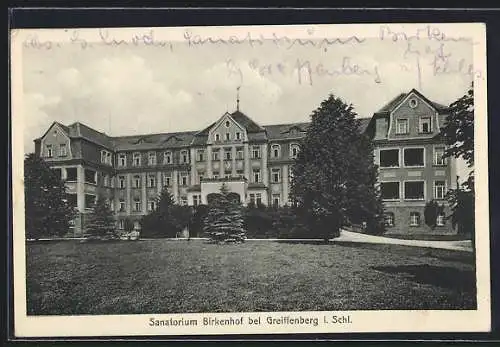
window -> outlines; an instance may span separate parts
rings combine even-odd
[[[249,194],[250,199],[249,203],[251,204],[255,204],[255,194]]]
[[[445,216],[445,214],[444,213],[440,213],[437,215],[436,224],[438,226],[444,226],[446,221]]]
[[[126,187],[125,178],[125,176],[119,176],[118,179],[119,184],[119,188],[123,189],[124,188]]]
[[[220,141],[220,134],[216,133],[218,134],[215,134],[215,141],[218,141],[216,142]]]
[[[293,169],[294,168],[290,167],[288,172],[289,176],[288,178],[290,183],[293,181],[294,177]]]
[[[219,149],[215,149],[212,154],[213,160],[215,161],[219,161]]]
[[[133,187],[136,188],[140,188],[141,186],[141,177],[139,175],[135,175],[133,179]]]
[[[164,151],[163,163],[166,164],[171,164],[172,162],[172,153],[169,151],[165,152]]]
[[[119,154],[118,166],[123,167],[127,166],[126,165],[126,154],[120,153],[122,154]]]
[[[152,152],[148,153],[148,165],[156,165],[156,154],[155,152]]]
[[[420,224],[420,213],[418,212],[410,212],[410,226],[419,226]]]
[[[225,140],[228,141],[230,140],[230,133],[225,133]]]
[[[408,129],[408,119],[397,119],[396,124],[396,133],[399,134],[408,134],[409,130]]]
[[[148,203],[148,211],[154,211],[156,208],[156,200],[149,200]]]
[[[434,181],[434,195],[435,199],[444,199],[445,197],[446,192],[445,185],[445,181],[439,180],[441,181]]]
[[[183,164],[184,162],[184,164],[189,162],[189,160],[188,151],[184,150],[182,151],[181,152],[181,160]]]
[[[98,183],[96,181],[96,175],[97,177],[96,171],[88,169],[85,169],[84,171],[85,181],[86,183],[90,183],[94,184]]]
[[[214,179],[218,179],[219,177],[219,175],[215,174],[213,176]]]
[[[279,207],[280,203],[280,195],[278,194],[273,194],[272,197],[273,206],[275,207]]]
[[[422,133],[430,133],[431,131],[431,117],[421,117],[419,120],[419,132]]]
[[[230,123],[231,122],[227,121],[225,123],[226,128],[229,128],[230,127]]]
[[[425,198],[424,191],[424,181],[408,181],[410,182],[405,182],[404,187],[404,198],[407,200],[422,200]]]
[[[252,157],[256,159],[259,159],[260,157],[260,146],[253,146],[252,149]]]
[[[200,205],[201,203],[201,195],[193,195],[193,205],[196,206]]]
[[[125,221],[124,219],[120,219],[118,222],[118,227],[121,231],[122,230],[124,229]]]
[[[237,177],[242,178],[244,178],[244,175],[243,170],[237,170]]]
[[[291,144],[290,147],[290,157],[293,159],[297,158],[299,150],[299,146],[296,144]]]
[[[184,174],[181,174],[181,185],[183,186],[187,186],[188,184],[188,175],[186,173],[182,173]]]
[[[243,158],[244,160],[244,153],[242,148],[237,148],[236,153],[236,159],[242,160]]]
[[[181,196],[180,199],[180,204],[184,206],[186,206],[188,203],[187,197],[185,196]]]
[[[141,164],[141,154],[139,153],[134,153],[133,156],[133,166],[140,166]]]
[[[119,211],[121,212],[125,212],[125,201],[122,197],[119,201]]]
[[[437,165],[445,165],[445,159],[443,158],[445,150],[445,148],[443,147],[435,147],[434,150],[434,164]]]
[[[77,168],[66,168],[66,172],[67,178],[66,176],[66,181],[68,181],[72,182],[77,181]]]
[[[382,182],[380,185],[382,199],[387,200],[399,200],[400,198],[400,183],[398,182]]]
[[[47,145],[46,148],[46,156],[50,158],[54,157],[53,156],[53,152],[52,145]]]
[[[200,171],[198,171],[198,180],[201,185],[201,181],[202,181],[204,176],[204,172]]]
[[[135,199],[134,197],[134,212],[140,212],[141,210],[141,203],[140,198],[136,197]]]
[[[203,162],[205,160],[204,157],[204,150],[198,150],[197,153],[197,158],[199,162]]]
[[[273,168],[271,171],[272,182],[275,183],[279,183],[281,180],[281,170],[278,168]]]
[[[228,148],[224,150],[224,159],[227,160],[231,160],[232,158],[231,148]]]
[[[103,177],[103,185],[104,187],[108,187],[109,185],[109,176],[106,174],[104,174]]]
[[[148,186],[151,188],[156,187],[156,176],[153,174],[148,176]]]
[[[416,108],[418,104],[418,103],[417,99],[413,98],[409,100],[409,104],[410,108]]]
[[[84,196],[85,202],[85,208],[87,209],[92,209],[95,203],[96,197],[97,196],[89,194],[85,194],[85,198]]]
[[[235,134],[236,136],[236,140],[241,140],[241,133],[240,132],[236,132]]]
[[[66,144],[60,144],[59,151],[59,156],[63,156],[62,157],[67,155],[67,149]]]
[[[163,173],[163,186],[171,186],[171,174],[170,172],[167,172]]]
[[[424,165],[424,149],[422,148],[408,148],[404,149],[404,165],[408,167],[423,167]]]
[[[108,152],[104,151],[101,151],[101,163],[105,163],[106,161],[106,153]]]
[[[272,147],[271,154],[272,158],[278,158],[280,157],[281,149],[280,145],[274,144],[276,145],[272,145]]]
[[[225,172],[224,177],[226,179],[232,178],[231,177],[231,173]]]
[[[393,227],[394,225],[394,213],[390,212],[389,212],[385,214],[385,225],[388,227]]]
[[[381,148],[379,157],[380,161],[380,167],[384,168],[393,167],[399,167],[399,149],[390,149],[382,150]]]
[[[260,173],[260,169],[254,169],[253,172],[254,183],[260,183],[261,181]]]

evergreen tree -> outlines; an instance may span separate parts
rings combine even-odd
[[[374,164],[373,157],[373,149],[370,141],[359,129],[360,124],[353,109],[352,105],[347,105],[340,98],[330,95],[311,115],[311,123],[304,138],[301,143],[301,149],[293,167],[293,178],[291,192],[292,197],[297,203],[306,224],[310,230],[311,237],[320,237],[326,241],[330,238],[339,236],[341,226],[345,223],[367,222],[369,233],[383,233],[383,207],[380,195],[375,186],[377,175],[377,168]]]
[[[230,198],[230,193],[224,183],[221,188],[221,193],[210,200],[208,213],[205,219],[204,228],[205,235],[213,242],[244,242],[246,236],[246,232],[244,228],[244,222],[242,214],[242,208],[240,202]]]
[[[171,193],[169,192],[167,187],[164,187],[157,200],[157,206],[155,210],[142,218],[142,235],[148,237],[175,237],[177,233],[189,224],[191,213],[189,207],[176,204]]]
[[[26,237],[30,239],[38,239],[42,237],[63,236],[68,232],[70,225],[70,221],[75,217],[76,209],[70,205],[64,182],[61,179],[49,166],[43,159],[32,153],[25,158],[24,165],[25,207],[25,222]]]
[[[93,207],[93,208],[86,225],[85,232],[86,237],[90,239],[115,239],[119,237],[118,233],[116,229],[114,215],[110,208],[105,199],[100,196],[98,196],[97,200]]]

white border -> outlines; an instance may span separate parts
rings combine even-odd
[[[433,26],[456,37],[472,37],[474,41],[474,67],[483,72],[481,77],[475,76],[475,166],[476,184],[477,310],[445,311],[438,310],[426,311],[358,311],[342,312],[353,316],[354,323],[348,325],[338,324],[334,325],[302,326],[295,325],[221,326],[216,328],[207,326],[158,328],[149,327],[148,320],[152,315],[64,316],[26,316],[26,306],[25,257],[23,163],[24,153],[23,134],[24,126],[23,111],[22,48],[23,42],[34,30],[15,30],[11,32],[12,112],[12,181],[13,229],[14,311],[15,337],[123,336],[146,335],[185,335],[291,333],[382,332],[485,332],[491,329],[490,314],[489,221],[486,86],[486,25],[479,23],[426,24],[390,24],[391,31],[413,33],[426,26]],[[167,40],[182,40],[185,30],[207,37],[212,36],[227,38],[232,35],[243,37],[249,32],[266,35],[273,33],[281,36],[309,38],[342,37],[353,35],[360,37],[378,37],[381,24],[344,25],[329,25],[230,27],[155,28],[155,37]],[[54,42],[67,40],[72,33],[61,30],[44,29],[35,31],[40,41],[50,40]],[[145,32],[146,28],[121,28],[117,29],[107,29],[116,40],[128,40],[138,31]],[[229,313],[209,314],[219,318],[240,316],[244,318],[259,316],[282,316],[288,313]],[[96,41],[99,37],[97,29],[79,29],[80,36]],[[208,315],[199,314],[159,315],[154,316],[163,319],[170,317],[201,318]],[[330,316],[335,312],[300,312],[304,316],[317,317],[321,321],[325,315]],[[290,312],[293,317],[299,314]]]

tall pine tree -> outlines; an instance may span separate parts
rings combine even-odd
[[[32,239],[38,239],[44,237],[63,236],[69,231],[70,221],[75,217],[76,209],[71,206],[64,182],[61,179],[49,166],[43,159],[32,153],[25,158],[24,167],[25,205],[26,233],[26,237]]]
[[[90,213],[88,221],[86,225],[85,232],[86,237],[90,239],[115,239],[119,237],[119,235],[116,229],[114,215],[110,208],[105,199],[99,196],[96,202],[93,207],[92,212]]]
[[[330,238],[339,236],[342,225],[346,223],[359,223],[366,222],[368,226],[367,231],[373,233],[381,233],[383,229],[383,205],[379,194],[376,188],[377,168],[374,164],[373,155],[373,150],[370,140],[360,132],[360,124],[352,107],[333,95],[329,95],[311,115],[311,123],[301,144],[301,149],[293,167],[293,178],[291,192],[292,198],[297,202],[302,213],[306,224],[309,228],[311,237],[320,237],[326,241]]]
[[[231,198],[231,194],[224,183],[223,183],[220,193],[209,202],[207,216],[205,217],[204,230],[205,235],[213,242],[244,242],[246,236],[246,232],[244,228],[244,222],[241,203]]]

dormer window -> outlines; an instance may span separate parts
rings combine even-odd
[[[425,133],[423,134],[430,133],[431,133],[431,117],[421,117],[420,120],[419,125],[420,129],[420,133]]]

